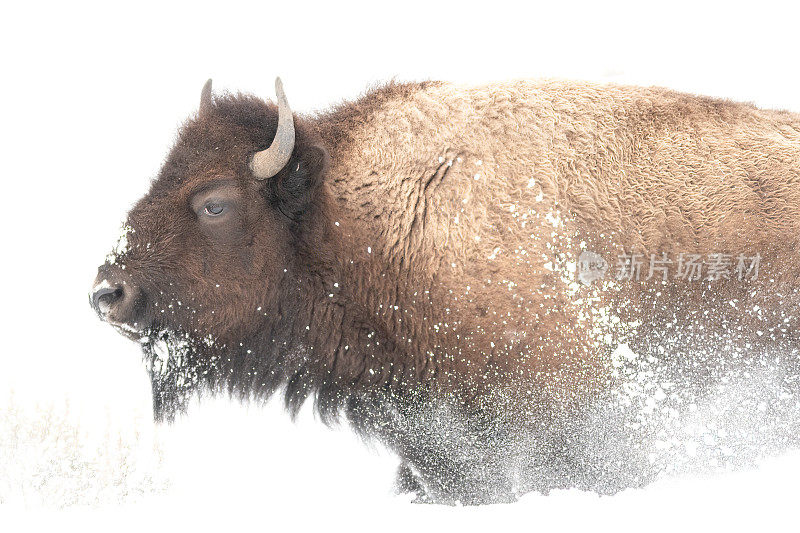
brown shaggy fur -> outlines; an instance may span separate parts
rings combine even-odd
[[[187,122],[157,181],[129,215],[128,249],[102,267],[99,279],[125,285],[125,296],[106,316],[110,322],[138,330],[132,336],[168,337],[193,347],[181,355],[195,368],[189,381],[265,396],[282,386],[294,410],[310,395],[328,419],[343,410],[361,430],[384,440],[405,459],[400,484],[438,502],[499,501],[514,496],[501,467],[486,466],[506,452],[469,451],[457,462],[448,446],[411,434],[409,420],[443,398],[468,421],[511,421],[553,411],[578,412],[617,383],[610,354],[619,341],[649,353],[661,345],[665,321],[684,333],[671,339],[673,350],[733,333],[735,342],[796,344],[800,189],[800,115],[658,89],[553,81],[519,81],[475,87],[439,83],[391,84],[317,116],[297,116],[297,146],[288,167],[264,184],[253,179],[247,165],[251,153],[268,145],[275,132],[276,107],[249,96],[218,96],[194,119]],[[759,280],[603,283],[587,287],[576,283],[573,265],[582,250],[596,251],[613,265],[618,254],[741,253],[763,256]],[[233,219],[218,227],[204,226],[190,206],[198,191],[222,179],[231,180],[236,191]]]

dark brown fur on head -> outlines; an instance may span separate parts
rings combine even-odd
[[[277,127],[277,107],[247,94],[217,96],[184,125],[150,191],[131,209],[127,221],[127,247],[101,268],[100,278],[114,280],[136,295],[110,311],[107,319],[133,337],[145,337],[145,346],[161,338],[191,346],[191,356],[208,378],[248,395],[262,386],[270,391],[299,369],[280,368],[280,360],[292,357],[297,364],[309,362],[307,356],[300,357],[300,323],[307,327],[309,318],[297,316],[307,307],[308,273],[308,250],[314,250],[314,269],[325,268],[325,248],[321,240],[325,224],[321,212],[326,201],[321,185],[327,156],[320,142],[301,117],[295,117],[295,149],[289,163],[274,177],[259,182],[248,167],[251,156],[271,143]],[[228,200],[221,221],[205,217],[203,201],[214,201],[216,189]],[[231,373],[232,369],[256,376],[253,383],[238,383]]]
[[[252,333],[252,324],[243,308],[245,303],[253,304],[252,310],[267,303],[265,299],[296,259],[296,254],[311,232],[308,223],[323,201],[320,190],[321,175],[324,169],[325,152],[300,118],[296,120],[297,131],[295,150],[289,164],[274,177],[264,181],[255,180],[248,166],[252,154],[267,147],[274,137],[277,121],[277,109],[253,96],[219,96],[194,119],[185,125],[149,193],[134,207],[129,216],[129,224],[135,231],[127,261],[148,261],[147,268],[142,269],[151,280],[160,270],[167,270],[163,283],[188,282],[194,286],[189,294],[204,302],[212,302],[213,317],[198,308],[194,318],[203,332],[225,340]],[[207,227],[199,223],[191,205],[192,195],[228,179],[238,191],[240,202],[235,208],[236,219],[219,228]],[[144,240],[151,242],[151,250],[141,246]],[[159,232],[151,238],[148,232]]]

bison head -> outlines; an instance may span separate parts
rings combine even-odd
[[[278,330],[289,326],[302,303],[301,290],[306,283],[298,267],[301,256],[322,229],[318,217],[314,217],[324,202],[321,177],[325,167],[326,153],[311,126],[291,113],[280,80],[276,80],[278,106],[246,95],[212,97],[210,79],[203,89],[199,112],[182,129],[150,191],[130,210],[120,242],[101,267],[89,299],[99,316],[127,336],[141,341],[154,385],[154,400],[157,417],[169,416],[192,386],[230,371],[230,366],[244,366],[252,355],[273,366],[257,370],[270,375],[252,377],[267,388],[279,378],[275,374],[280,362],[252,352],[284,337]]]

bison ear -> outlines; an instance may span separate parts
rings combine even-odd
[[[315,199],[319,191],[323,174],[327,164],[328,156],[327,151],[320,145],[312,144],[303,146],[298,145],[284,169],[271,179],[265,181],[271,202],[286,215],[293,220],[299,220],[311,211]]]

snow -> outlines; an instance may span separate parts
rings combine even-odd
[[[497,1],[479,12],[424,3],[370,7],[377,24],[339,3],[305,8],[294,3],[214,6],[140,3],[134,12],[107,4],[100,10],[82,2],[31,8],[23,3],[10,7],[0,42],[5,50],[3,96],[7,103],[2,130],[6,184],[2,274],[5,310],[0,372],[0,531],[86,531],[197,530],[345,528],[356,530],[590,530],[639,531],[784,529],[795,526],[800,454],[787,450],[757,460],[757,467],[733,472],[689,473],[677,465],[675,474],[642,489],[630,489],[609,498],[572,490],[528,495],[516,504],[463,508],[412,505],[390,491],[397,460],[385,450],[366,446],[345,428],[327,429],[306,409],[293,424],[275,401],[265,406],[241,405],[223,398],[203,400],[172,426],[155,427],[150,418],[150,392],[138,347],[99,321],[86,302],[98,265],[119,236],[113,255],[125,252],[127,228],[119,235],[120,218],[148,188],[181,121],[196,109],[203,81],[212,75],[219,90],[243,90],[272,98],[272,80],[280,73],[296,110],[309,112],[355,96],[377,80],[437,79],[477,82],[523,77],[554,76],[667,87],[800,111],[800,75],[795,68],[797,15],[765,3],[741,12],[678,2],[665,6],[591,4],[526,8]],[[687,457],[703,461],[709,448],[735,454],[721,425],[712,426],[715,406],[739,400],[740,388],[732,387],[713,402],[693,404],[678,430],[656,442],[661,451],[684,449]],[[645,381],[629,389],[630,399],[658,413],[672,399],[668,384]],[[302,15],[304,24],[264,25],[264,20],[292,21]],[[621,369],[634,354],[618,352]],[[178,54],[185,43],[191,43],[192,54]],[[411,29],[419,28],[425,39],[413,39]]]
[[[117,241],[110,254],[106,256],[106,262],[113,264],[117,262],[129,249],[129,243],[128,238],[130,234],[134,232],[133,228],[126,225],[123,225],[120,230],[120,234]],[[124,265],[122,267],[124,270]]]
[[[794,479],[800,470],[800,453],[763,461],[758,469],[719,476],[670,478],[640,490],[628,490],[611,498],[575,491],[558,491],[546,496],[531,494],[514,504],[467,508],[450,508],[409,504],[407,498],[390,495],[387,483],[397,462],[383,450],[366,448],[351,434],[343,429],[324,429],[306,410],[293,425],[275,403],[262,408],[244,407],[218,399],[192,407],[192,414],[171,427],[154,428],[138,410],[115,410],[105,423],[84,431],[61,409],[44,409],[17,419],[22,425],[9,434],[8,417],[0,417],[3,438],[0,522],[11,520],[41,528],[71,524],[99,532],[111,519],[128,531],[149,527],[214,527],[237,524],[300,524],[309,527],[345,522],[359,529],[404,531],[411,527],[482,530],[550,524],[569,531],[613,523],[616,530],[670,531],[676,528],[735,528],[776,525],[791,515],[795,498]],[[9,456],[8,435],[19,439]]]
[[[103,279],[92,288],[90,292],[93,294],[94,293],[101,289],[109,288],[112,286],[111,285],[108,280],[104,279]]]

